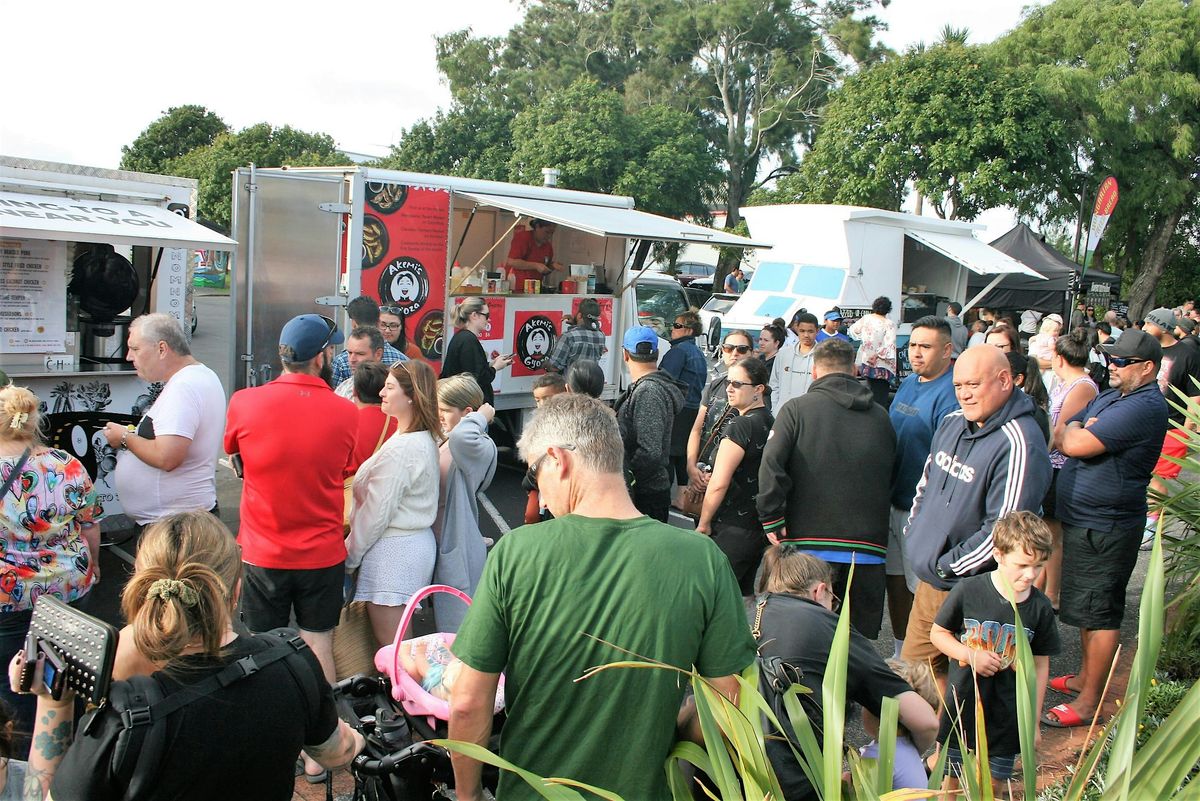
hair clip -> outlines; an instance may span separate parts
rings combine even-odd
[[[9,425],[11,429],[17,430],[25,425],[29,418],[29,412],[20,412],[13,415]]]

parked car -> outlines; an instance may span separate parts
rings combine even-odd
[[[708,350],[715,353],[720,345],[722,337],[723,317],[725,312],[732,307],[739,297],[738,295],[722,293],[714,293],[701,308],[699,314],[703,324]]]
[[[707,291],[703,289],[690,285],[683,288],[690,307],[698,310],[701,309],[711,296],[711,291]]]
[[[708,264],[700,262],[687,261],[685,262],[676,262],[674,274],[681,284],[688,287],[693,281],[703,278],[712,278],[716,269],[715,265]]]

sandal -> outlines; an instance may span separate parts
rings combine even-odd
[[[1069,704],[1060,704],[1048,710],[1041,718],[1042,723],[1053,728],[1070,728],[1088,726],[1091,720],[1084,720]],[[1103,716],[1097,716],[1096,723],[1100,724],[1104,722]]]
[[[1070,688],[1066,682],[1076,677],[1076,674],[1065,674],[1051,679],[1048,684],[1049,689],[1061,694],[1072,696],[1077,695],[1078,691]]]

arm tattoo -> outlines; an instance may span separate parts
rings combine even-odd
[[[23,789],[23,798],[27,801],[41,801],[48,796],[51,782],[58,764],[70,745],[72,734],[72,716],[63,716],[57,709],[48,709],[38,722],[36,729],[40,729],[33,741]]]

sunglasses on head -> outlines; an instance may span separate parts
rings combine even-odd
[[[329,326],[329,330],[325,339],[320,349],[322,351],[330,346],[333,338],[338,329],[337,323],[332,319],[324,315],[320,315],[321,319]]]
[[[748,345],[740,345],[722,344],[722,350],[726,353],[731,353],[735,351],[739,354],[744,355],[750,353],[752,349],[752,347]]]
[[[381,305],[378,310],[382,313],[386,313],[398,316],[403,316],[403,312],[402,307],[391,305]]]
[[[1146,359],[1142,359],[1122,357],[1108,356],[1107,359],[1109,365],[1122,368],[1135,364],[1146,362]]]

